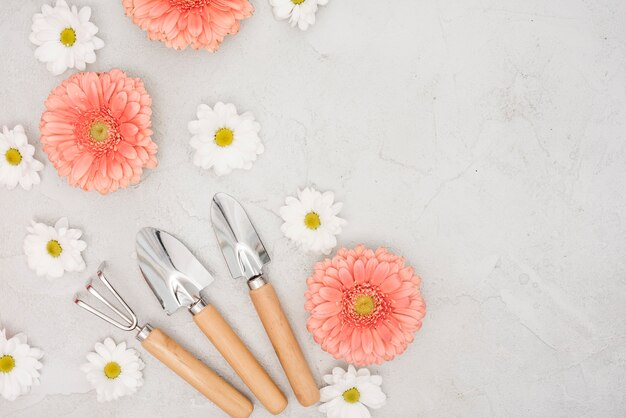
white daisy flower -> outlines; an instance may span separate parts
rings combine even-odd
[[[345,372],[340,366],[333,369],[332,374],[324,376],[324,381],[330,385],[320,389],[320,400],[323,404],[319,406],[319,411],[326,414],[327,418],[371,418],[368,408],[377,409],[383,406],[386,402],[386,396],[382,391],[380,387],[382,383],[382,377],[371,375],[368,369],[362,368],[357,371],[351,364]]]
[[[126,342],[117,344],[110,338],[106,338],[103,343],[95,343],[95,351],[87,354],[88,363],[82,364],[81,369],[86,375],[87,379],[96,390],[98,402],[115,400],[123,396],[135,393],[143,384],[143,376],[142,371],[144,364],[136,350],[126,348]]]
[[[24,129],[21,125],[17,125],[11,130],[4,125],[0,134],[0,184],[5,186],[10,190],[16,187],[18,183],[26,190],[30,190],[32,186],[40,183],[40,175],[37,173],[43,169],[43,163],[33,158],[35,148],[29,144]]]
[[[27,257],[29,267],[39,276],[45,275],[52,278],[59,278],[66,272],[73,272],[85,270],[85,263],[80,252],[86,249],[86,243],[79,239],[82,234],[81,230],[68,228],[68,218],[60,218],[53,227],[42,223],[31,222],[31,226],[27,228],[28,233],[24,242],[24,251]]]
[[[298,197],[287,197],[285,201],[286,205],[280,208],[280,214],[284,222],[280,228],[286,237],[300,244],[305,251],[320,252],[327,255],[337,244],[336,235],[341,234],[342,227],[346,224],[345,220],[337,216],[342,207],[342,203],[334,203],[334,195],[331,191],[322,193],[312,188],[306,188],[298,192]]]
[[[0,393],[2,397],[10,401],[14,400],[19,396],[28,393],[33,385],[39,385],[39,371],[42,367],[42,364],[39,360],[43,357],[43,353],[41,349],[30,347],[27,343],[27,336],[20,332],[11,338],[7,338],[5,329],[0,329]]]
[[[264,147],[258,135],[260,128],[259,123],[255,121],[254,115],[249,111],[239,115],[236,108],[233,104],[226,104],[219,102],[212,108],[205,104],[199,104],[197,111],[197,120],[189,121],[188,128],[192,136],[190,144],[196,150],[193,161],[195,165],[205,169],[213,169],[218,176],[229,174],[233,169],[243,169],[250,170],[258,155],[264,153]]]
[[[326,5],[329,0],[270,0],[270,3],[273,8],[274,15],[277,19],[282,20],[288,19],[292,27],[298,26],[302,31],[307,30],[309,26],[315,24],[315,16],[318,9],[318,5]]]
[[[54,7],[46,4],[42,6],[42,13],[38,13],[33,16],[32,31],[29,40],[38,47],[35,51],[35,58],[46,64],[47,69],[55,75],[61,74],[69,68],[76,68],[81,71],[86,69],[86,63],[94,63],[96,59],[95,51],[103,47],[104,43],[101,39],[95,36],[98,31],[98,27],[90,21],[91,13],[90,7],[82,7],[79,11],[76,6],[69,7],[65,0],[57,0]]]

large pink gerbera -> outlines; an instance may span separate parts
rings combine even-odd
[[[226,35],[238,33],[240,26],[240,21],[252,15],[254,8],[247,0],[122,0],[127,15],[132,18],[133,22],[147,32],[150,39],[163,41],[169,48],[184,49],[188,46],[198,49],[207,49],[211,51],[216,51]]]
[[[151,99],[140,79],[129,77],[119,69],[106,73],[87,72],[74,74],[52,91],[45,103],[46,109],[41,118],[40,126],[42,147],[61,176],[67,176],[69,184],[89,191],[95,189],[103,195],[139,181],[144,167],[154,168],[157,164],[156,155],[157,146],[151,139]]]
[[[314,274],[307,279],[308,289],[305,294],[306,298],[305,308],[312,313],[307,322],[307,327],[321,347],[336,358],[360,366],[387,361],[402,353],[413,339],[413,333],[420,329],[425,312],[425,304],[420,293],[420,280],[411,267],[405,266],[403,259],[382,248],[373,251],[360,245],[353,249],[340,248],[334,257],[316,264]]]

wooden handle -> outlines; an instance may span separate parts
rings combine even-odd
[[[298,401],[304,406],[310,406],[319,401],[320,394],[309,367],[284,313],[279,300],[271,284],[266,284],[259,288],[249,292],[256,310],[261,320]]]
[[[144,348],[178,375],[190,384],[229,415],[234,418],[248,418],[254,409],[252,403],[233,387],[176,342],[159,329],[154,329],[141,344]]]
[[[195,322],[249,388],[269,412],[276,415],[283,411],[286,407],[288,402],[284,395],[238,336],[220,314],[215,307],[208,305],[198,313],[193,316]]]

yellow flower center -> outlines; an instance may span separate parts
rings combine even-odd
[[[360,397],[360,393],[356,387],[353,387],[343,392],[343,396],[344,400],[348,403],[355,403],[359,401]]]
[[[66,27],[68,28],[63,29],[60,34],[60,42],[67,47],[71,47],[76,41],[76,33],[74,29],[70,27]]]
[[[355,301],[354,306],[354,311],[358,314],[362,316],[366,316],[371,314],[374,310],[375,306],[375,302],[373,296],[363,294],[358,296]]]
[[[10,148],[6,151],[5,155],[6,161],[11,165],[16,166],[20,164],[22,160],[22,156],[18,149],[14,148]]]
[[[319,228],[321,224],[321,221],[319,215],[315,212],[311,211],[305,215],[304,222],[305,225],[308,229],[315,230]]]
[[[115,379],[120,375],[122,370],[120,365],[116,362],[108,362],[104,367],[104,372],[105,376],[109,379]]]
[[[3,373],[10,373],[13,369],[15,366],[15,362],[14,358],[10,355],[3,355],[0,359],[0,372]]]
[[[214,140],[217,145],[221,147],[225,147],[231,145],[234,139],[234,134],[232,130],[228,128],[220,128],[215,134]]]
[[[102,142],[106,140],[108,136],[108,128],[107,124],[103,122],[97,121],[92,124],[90,128],[90,136],[94,142]]]
[[[55,258],[59,257],[63,251],[63,250],[60,244],[57,240],[49,240],[46,246],[46,249],[49,255]]]
[[[293,4],[298,5],[302,3],[305,3],[303,2],[307,0],[291,0]]]

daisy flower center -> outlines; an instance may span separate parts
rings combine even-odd
[[[116,379],[121,374],[122,370],[120,365],[116,362],[110,362],[105,365],[103,370],[105,375],[108,379]]]
[[[76,33],[74,29],[70,27],[67,27],[60,32],[60,41],[64,46],[69,47],[73,46],[76,41]]]
[[[354,403],[358,402],[360,398],[360,393],[356,387],[353,387],[343,392],[343,398],[345,402],[353,404]]]
[[[11,165],[16,166],[20,164],[22,160],[22,156],[18,149],[14,148],[10,148],[6,151],[5,155],[6,161]]]
[[[10,355],[3,355],[0,359],[0,372],[3,373],[10,373],[13,369],[15,366],[15,362],[14,358]]]
[[[304,218],[304,223],[307,228],[313,230],[315,230],[319,228],[321,224],[321,221],[319,216],[316,212],[310,211],[312,212],[307,213]]]
[[[214,140],[217,145],[221,147],[226,147],[231,145],[234,139],[234,133],[231,129],[227,128],[221,128],[216,131],[215,135]]]
[[[298,5],[304,3],[304,1],[307,1],[305,0],[291,0],[293,4]]]
[[[99,109],[92,109],[80,115],[74,127],[74,134],[76,137],[78,148],[88,150],[97,158],[107,155],[116,150],[116,146],[122,139],[118,122],[109,108],[104,107]]]
[[[373,297],[367,294],[363,294],[356,297],[354,305],[354,311],[361,316],[365,316],[370,315],[374,311],[375,307],[375,301]]]
[[[98,142],[102,142],[106,140],[108,136],[108,127],[106,123],[99,121],[95,121],[90,128],[90,135],[93,141]]]
[[[176,8],[180,11],[188,11],[192,9],[200,8],[210,3],[210,0],[169,0],[170,5]]]
[[[391,304],[385,295],[379,292],[377,287],[367,283],[356,285],[348,290],[344,290],[344,295],[342,301],[342,320],[346,323],[358,328],[368,328],[374,326],[380,321],[385,319],[391,310]]]
[[[49,240],[46,246],[47,253],[51,256],[55,258],[59,257],[63,251],[63,250],[60,244],[57,240]]]

